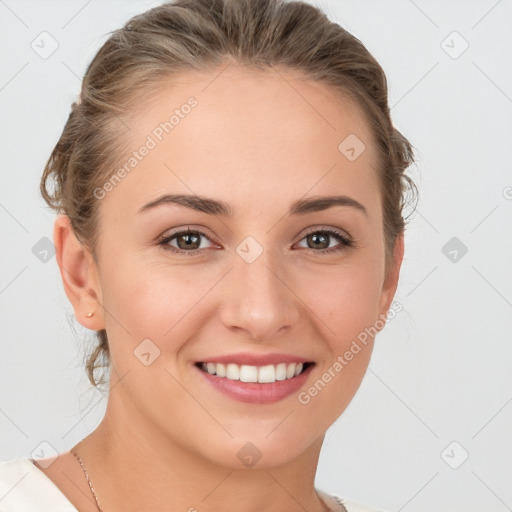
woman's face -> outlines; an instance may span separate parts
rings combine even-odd
[[[163,439],[219,465],[244,468],[257,458],[259,467],[275,466],[294,459],[318,441],[351,401],[366,371],[374,343],[367,329],[384,325],[381,318],[393,299],[398,272],[386,281],[381,206],[374,143],[361,111],[325,86],[282,71],[261,72],[231,67],[211,74],[183,74],[168,87],[162,87],[128,120],[129,150],[119,161],[118,179],[96,191],[100,206],[100,236],[96,291],[103,307],[87,327],[107,329],[113,366],[109,408],[110,420],[127,430],[144,445]],[[257,369],[242,369],[245,379],[257,374],[270,380],[283,370],[269,367],[270,359],[242,359],[241,354],[256,356],[277,355],[273,363],[299,361],[313,362],[301,376],[269,383],[246,383],[207,373],[196,364],[226,357]],[[144,207],[166,195],[192,195],[189,204],[199,204],[199,197],[211,201],[196,209],[170,202]],[[326,196],[344,196],[350,199],[298,208],[296,204]],[[215,207],[213,200],[229,207],[230,215]],[[222,366],[209,366],[222,374]]]

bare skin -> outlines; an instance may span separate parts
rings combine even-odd
[[[48,466],[49,459],[33,461],[34,465],[48,477],[80,512],[98,512],[97,506],[82,469],[76,458],[70,452],[66,452],[61,454]]]
[[[97,429],[71,449],[83,459],[103,509],[109,512],[151,510],[270,512],[326,511],[313,485],[324,434],[352,400],[368,367],[374,341],[372,337],[306,405],[294,394],[273,404],[241,403],[210,387],[193,364],[214,356],[240,352],[294,354],[316,362],[302,390],[307,390],[347,352],[358,335],[386,314],[395,295],[404,248],[402,237],[397,240],[391,271],[386,275],[381,203],[374,143],[362,112],[328,87],[283,70],[260,72],[230,66],[221,73],[184,75],[169,88],[164,83],[137,113],[126,113],[129,135],[127,156],[139,148],[158,125],[192,96],[199,102],[100,202],[100,239],[97,262],[77,240],[65,214],[55,220],[54,241],[65,291],[81,324],[91,330],[107,329],[112,363],[107,413]],[[224,217],[168,204],[138,214],[140,207],[165,193],[199,195],[229,203],[234,216]],[[345,194],[363,205],[367,213],[349,204],[288,217],[289,206],[298,199]],[[203,231],[194,256],[176,238],[166,246],[183,251],[180,255],[159,245],[160,236],[188,229]],[[313,246],[307,228],[339,230],[354,239],[354,246],[346,247],[336,237],[328,236],[325,248],[343,248],[320,256],[326,249]],[[337,147],[349,134],[356,134],[367,148],[352,162]],[[249,264],[235,250],[250,235],[262,249],[261,255]],[[161,351],[150,365],[144,365],[133,352],[147,338]],[[85,499],[81,489],[65,488],[67,497],[81,511],[97,510],[90,495]],[[236,454],[250,441],[262,456],[250,469]],[[71,455],[63,457],[62,468],[85,483],[79,464]],[[64,491],[65,475],[56,471],[46,474]]]

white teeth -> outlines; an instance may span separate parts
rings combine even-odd
[[[276,365],[255,366],[247,365],[239,365],[232,363],[226,364],[209,362],[207,363],[202,363],[201,367],[205,372],[232,380],[239,380],[243,382],[248,382],[271,383],[277,381],[289,379],[299,375],[302,371],[304,366],[303,363],[280,363]]]
[[[291,378],[298,374],[295,373],[296,365],[296,363],[290,363],[287,368],[286,374],[286,378]]]
[[[272,365],[263,366],[258,368],[258,382],[263,383],[270,383],[275,381],[275,369],[274,365],[270,364]]]
[[[276,365],[276,380],[285,380],[286,378],[287,368],[285,363],[278,363],[280,364]]]
[[[238,365],[234,364],[227,364],[226,367],[226,378],[230,379],[231,380],[239,380],[240,376],[240,369]]]
[[[218,363],[216,366],[216,374],[220,377],[225,377],[226,375],[226,368],[224,364]]]
[[[244,382],[257,382],[258,380],[258,368],[255,366],[242,365],[240,369],[240,380]]]

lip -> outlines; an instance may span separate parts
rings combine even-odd
[[[259,366],[263,366],[271,364],[288,363],[298,362],[299,363],[314,362],[310,359],[308,359],[291,354],[280,353],[258,354],[253,354],[244,352],[242,353],[224,355],[204,358],[200,361],[196,361],[196,363],[205,362],[227,364],[232,363],[240,365]]]
[[[277,402],[297,392],[307,381],[315,363],[311,363],[297,376],[292,378],[270,383],[248,383],[237,380],[232,380],[205,372],[196,365],[192,366],[210,386],[231,398],[238,401],[255,404],[269,404]],[[289,362],[298,361],[295,359]],[[280,362],[285,362],[281,358]],[[209,360],[207,362],[217,362]]]

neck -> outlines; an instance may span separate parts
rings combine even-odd
[[[130,421],[122,419],[110,400],[105,417],[95,431],[70,450],[78,453],[84,463],[102,508],[106,512],[152,510],[181,510],[191,512],[205,512],[221,510],[236,510],[240,512],[314,511],[325,512],[326,508],[315,491],[314,482],[323,436],[310,445],[305,451],[293,460],[277,466],[243,468],[243,469],[220,465],[176,442],[154,427],[150,427],[140,415],[129,415]]]

